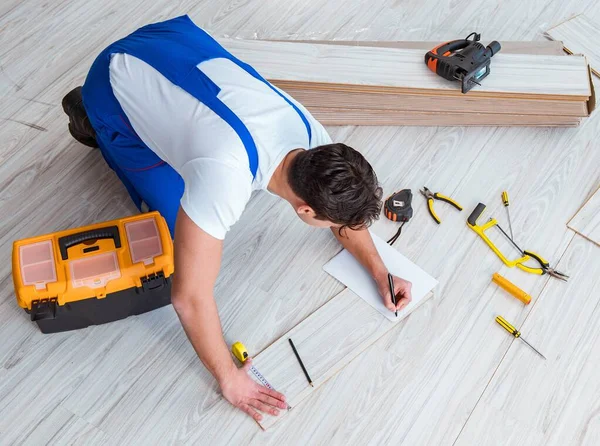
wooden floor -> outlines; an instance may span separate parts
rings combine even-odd
[[[418,2],[317,0],[211,1],[166,1],[4,0],[0,5],[0,435],[0,444],[268,444],[543,445],[600,444],[600,304],[600,248],[567,228],[566,223],[600,184],[600,111],[575,129],[493,128],[330,128],[333,138],[356,147],[372,162],[387,193],[406,186],[413,189],[415,214],[397,244],[399,250],[441,281],[433,298],[333,378],[267,433],[221,399],[215,382],[198,361],[171,307],[124,321],[70,333],[43,336],[15,303],[11,275],[12,240],[133,214],[135,210],[124,189],[97,153],[71,140],[59,103],[66,91],[82,83],[93,58],[105,45],[142,25],[184,13],[216,35],[251,38],[398,40],[436,40],[462,37],[477,29],[485,40],[542,40],[542,31],[580,12],[600,23],[598,0],[502,1],[423,0]],[[286,203],[264,194],[254,197],[242,219],[228,235],[216,296],[227,342],[241,340],[254,352],[259,352],[341,290],[342,286],[322,271],[322,265],[341,249],[329,232],[303,226]],[[521,246],[540,252],[572,277],[568,283],[506,269],[464,222],[479,201],[506,226],[499,193],[510,190],[513,228]],[[466,209],[461,213],[442,203],[437,209],[444,223],[434,224],[417,189],[425,186],[455,197]],[[497,270],[533,295],[532,303],[526,307],[489,282]],[[526,338],[549,358],[543,361],[492,322],[498,313],[521,328]],[[373,228],[384,239],[396,231],[393,223],[380,220]]]

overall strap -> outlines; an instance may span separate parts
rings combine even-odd
[[[311,143],[312,137],[312,133],[309,121],[301,110],[289,99],[278,90],[270,83],[265,79],[251,66],[241,61],[228,53],[229,54],[228,58],[239,66],[243,69],[248,73],[257,79],[263,82],[272,90],[285,100],[296,112],[300,117],[306,128],[308,136],[309,144],[309,148]]]
[[[211,36],[203,30],[195,25],[189,16],[185,15],[172,20],[177,22],[177,27],[186,33],[186,35],[183,43],[188,47],[189,54],[197,57],[196,65],[205,60],[219,57],[227,59],[236,64],[250,75],[266,85],[288,103],[294,109],[301,119],[305,126],[308,135],[309,147],[312,139],[312,133],[309,121],[302,111],[289,99],[264,78],[250,65],[241,61],[230,53],[224,48]]]
[[[145,26],[110,46],[110,53],[123,53],[136,57],[151,66],[171,82],[184,90],[209,108],[222,119],[231,126],[241,140],[248,155],[251,174],[255,178],[258,168],[258,155],[256,145],[248,129],[236,114],[231,111],[217,96],[220,89],[210,78],[197,68],[198,64],[206,60],[222,57],[231,58],[228,52],[206,33],[195,25],[186,15],[164,22]]]

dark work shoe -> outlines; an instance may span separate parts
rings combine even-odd
[[[82,102],[82,96],[81,91],[82,87],[77,87],[71,91],[63,98],[62,103],[63,110],[69,116],[69,122],[68,126],[70,134],[79,142],[87,146],[94,148],[98,148],[95,132],[90,122]]]

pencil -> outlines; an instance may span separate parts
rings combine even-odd
[[[395,308],[396,306],[396,297],[394,291],[394,286],[393,277],[389,272],[388,274],[389,286],[390,288],[391,298],[394,305]],[[395,314],[396,318],[398,314],[397,310],[396,309]]]
[[[301,359],[299,355],[291,338],[288,338],[289,342],[298,361],[307,379],[309,384],[313,387],[314,387],[313,383]]]

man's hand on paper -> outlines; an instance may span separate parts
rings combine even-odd
[[[411,302],[412,298],[411,290],[412,286],[411,282],[405,280],[396,276],[393,276],[394,282],[394,290],[396,297],[396,306],[394,307],[390,293],[388,278],[386,273],[385,277],[379,278],[376,280],[379,293],[382,297],[385,305],[390,311],[400,311],[406,307]]]

